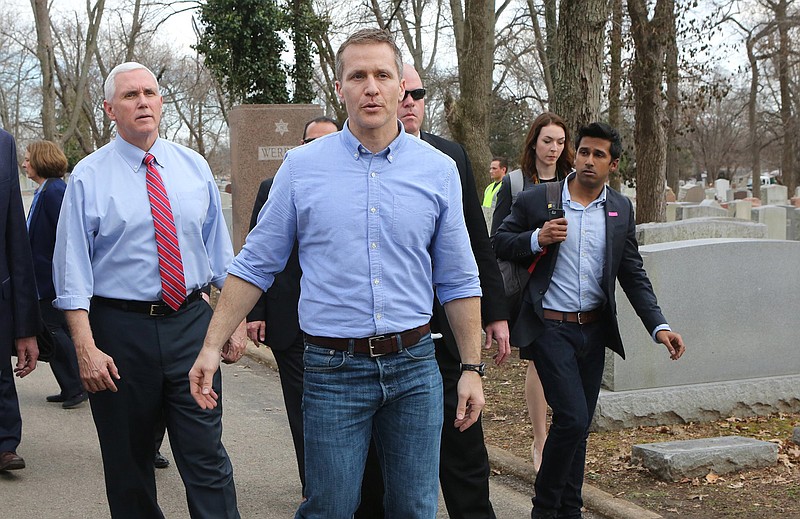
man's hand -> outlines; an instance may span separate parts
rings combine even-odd
[[[661,330],[656,333],[656,339],[661,343],[665,345],[669,352],[671,360],[676,360],[680,358],[686,350],[681,336],[677,333],[667,330]]]
[[[96,347],[93,343],[89,345],[80,345],[77,341],[75,344],[77,353],[80,375],[84,386],[88,391],[93,393],[108,390],[116,393],[117,389],[114,379],[119,380],[120,378],[117,368],[112,357],[106,354]]]
[[[29,337],[19,338],[15,340],[16,348],[18,356],[18,360],[14,372],[18,377],[23,378],[32,372],[36,367],[37,361],[39,354],[38,346],[35,335]]]
[[[489,322],[485,327],[486,341],[484,347],[486,349],[490,349],[492,344],[492,339],[498,343],[498,351],[494,358],[495,364],[500,365],[507,359],[510,354],[509,331],[507,320]]]
[[[538,236],[539,245],[542,247],[555,243],[565,241],[567,236],[567,219],[564,217],[546,221],[543,226],[539,231]]]
[[[457,386],[458,400],[456,418],[454,422],[454,426],[463,432],[476,422],[480,416],[481,411],[485,404],[482,386],[481,378],[478,373],[471,371],[464,371],[461,376]]]
[[[229,364],[237,362],[245,353],[247,341],[246,326],[244,321],[242,321],[235,331],[223,346],[221,353],[222,362]]]
[[[255,343],[257,347],[261,345],[265,340],[266,322],[262,320],[263,321],[253,321],[247,323],[247,337]]]
[[[190,387],[191,395],[202,409],[212,409],[217,406],[218,396],[212,386],[214,376],[219,367],[221,358],[220,353],[215,347],[204,346],[201,350],[196,360],[189,373]]]

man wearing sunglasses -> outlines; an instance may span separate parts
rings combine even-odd
[[[406,133],[416,136],[452,158],[455,162],[460,175],[464,218],[478,269],[482,292],[481,315],[486,335],[485,347],[489,349],[494,339],[498,344],[498,354],[494,357],[497,364],[502,363],[510,353],[508,323],[509,311],[505,297],[501,277],[491,245],[476,188],[470,161],[462,145],[421,130],[424,117],[424,99],[426,92],[419,75],[412,65],[405,64],[403,74],[406,82],[404,95],[397,107],[397,117],[403,123]],[[442,429],[440,457],[440,484],[450,519],[470,518],[495,519],[495,514],[489,499],[489,464],[480,418],[471,428],[461,431],[446,422]],[[441,338],[434,338],[436,356],[443,381],[444,405],[445,417],[454,414],[458,400],[457,385],[463,369],[456,342],[442,306],[435,298],[430,329]],[[362,501],[355,518],[362,519],[383,517],[382,500],[382,478],[374,447],[371,448],[362,487]]]

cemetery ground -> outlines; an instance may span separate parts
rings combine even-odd
[[[640,427],[616,431],[591,433],[588,442],[586,482],[616,497],[630,501],[667,518],[674,517],[704,519],[747,517],[751,518],[800,517],[800,446],[791,442],[793,427],[800,426],[800,414],[780,414],[767,417],[739,418],[731,417],[708,423],[694,423],[653,427]],[[710,473],[703,477],[674,482],[661,481],[644,468],[630,464],[631,446],[635,444],[715,437],[736,435],[774,442],[779,446],[778,463],[773,467],[721,475]],[[486,442],[529,461],[532,432],[524,400],[524,383],[527,361],[518,359],[518,349],[512,349],[512,355],[503,366],[495,366],[491,358],[492,350],[484,350],[487,370],[484,386],[487,401],[483,419]]]

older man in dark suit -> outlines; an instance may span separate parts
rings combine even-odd
[[[21,416],[13,376],[25,377],[35,369],[38,356],[38,349],[35,336],[40,330],[41,325],[31,253],[26,230],[26,225],[19,186],[19,173],[14,138],[8,133],[0,128],[0,410],[0,471],[25,468],[25,461],[15,452],[21,440]],[[13,341],[17,344],[18,361],[14,369],[10,360]]]
[[[599,393],[604,364],[604,346],[624,356],[616,315],[615,284],[617,280],[655,342],[664,344],[673,360],[680,358],[685,349],[681,336],[671,330],[661,312],[638,250],[632,204],[627,198],[605,185],[610,173],[616,170],[622,150],[619,133],[605,123],[594,123],[580,129],[576,139],[575,171],[560,183],[562,203],[549,207],[546,186],[542,185],[520,193],[509,214],[493,238],[498,257],[518,261],[526,267],[539,258],[524,293],[522,306],[511,335],[511,343],[521,348],[520,357],[534,360],[546,397],[553,411],[553,418],[535,485],[536,493],[531,517],[535,519],[581,518],[582,491],[587,435]]]

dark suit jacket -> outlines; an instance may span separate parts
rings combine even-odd
[[[264,320],[266,324],[266,331],[265,344],[275,350],[280,351],[286,350],[294,341],[300,331],[299,327],[298,306],[300,294],[300,280],[302,273],[299,263],[297,241],[283,271],[276,275],[273,285],[261,297],[247,317],[248,322]],[[258,215],[268,198],[273,179],[269,178],[261,183],[255,202],[250,223],[250,230],[256,225]]]
[[[0,359],[9,357],[11,353],[11,343],[16,338],[34,336],[40,331],[41,323],[30,249],[26,229],[26,224],[19,186],[19,172],[15,144],[11,135],[0,129]]]
[[[66,187],[66,183],[61,178],[51,178],[40,188],[39,197],[31,215],[28,232],[32,251],[35,276],[40,299],[54,300],[56,296],[52,276],[52,263],[58,219]]]
[[[618,327],[615,297],[615,280],[619,282],[647,330],[652,333],[656,326],[667,323],[659,307],[650,282],[644,270],[635,235],[635,225],[633,209],[630,200],[608,187],[605,209],[606,219],[606,257],[601,285],[607,300],[604,319],[608,326],[607,346],[624,358],[625,354]],[[534,230],[542,227],[548,218],[546,204],[546,185],[537,185],[526,191],[521,192],[512,207],[510,215],[503,221],[494,237],[495,251],[500,258],[530,263],[534,257],[530,248],[530,240]],[[531,345],[544,329],[542,300],[549,286],[559,249],[558,244],[549,247],[536,266],[523,298],[523,303],[511,335],[511,341],[515,346],[524,347]]]
[[[509,309],[495,255],[488,237],[485,221],[478,196],[470,161],[462,145],[425,132],[421,132],[421,139],[449,156],[455,161],[460,175],[464,217],[472,248],[478,267],[482,292],[481,309],[483,323],[509,319]],[[454,358],[460,358],[454,336],[448,322],[443,308],[439,302],[435,299],[431,324],[432,329],[443,334],[444,341]]]

